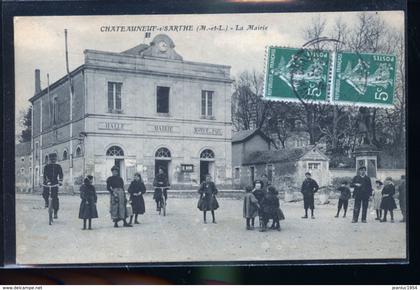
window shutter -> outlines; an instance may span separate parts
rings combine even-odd
[[[111,111],[114,109],[113,94],[113,83],[109,82],[108,83],[108,110]]]

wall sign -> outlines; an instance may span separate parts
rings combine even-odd
[[[194,165],[192,164],[181,164],[181,172],[193,172],[194,170]]]
[[[222,129],[216,128],[208,128],[198,127],[194,127],[194,134],[197,135],[209,135],[222,136],[223,134]]]
[[[131,131],[130,127],[129,129],[130,124],[117,122],[101,122],[99,123],[98,124],[98,129],[100,130],[104,130],[121,131]]]
[[[160,124],[148,124],[148,131],[151,132],[164,133],[171,134],[175,134],[180,132],[180,127],[178,126],[166,125],[165,123],[164,125]]]

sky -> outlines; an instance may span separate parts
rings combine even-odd
[[[101,32],[101,28],[113,26],[152,25],[160,26],[165,25],[193,25],[194,31],[169,32],[165,33],[175,42],[175,50],[187,61],[194,61],[227,65],[231,65],[231,76],[234,77],[244,70],[254,70],[263,72],[266,46],[273,45],[299,47],[304,43],[303,30],[310,25],[314,18],[320,17],[326,20],[327,26],[331,26],[339,17],[351,27],[356,22],[357,12],[332,12],[328,13],[268,13],[264,14],[164,15],[83,16],[14,17],[16,112],[16,132],[20,131],[19,119],[22,111],[28,108],[30,104],[28,100],[34,95],[34,69],[41,69],[41,89],[47,87],[47,72],[51,84],[66,74],[64,29],[68,29],[69,65],[72,70],[84,63],[83,50],[88,49],[115,52],[121,52],[142,43],[148,44],[159,32],[151,32],[151,39],[144,39],[144,32]],[[267,29],[263,31],[253,31],[249,30],[224,32],[218,31],[195,31],[199,25],[212,26],[216,25],[243,26],[252,25],[266,25]],[[397,11],[377,12],[387,24],[403,33],[404,17],[403,12]]]

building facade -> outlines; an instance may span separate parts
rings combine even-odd
[[[148,45],[142,44],[120,53],[86,50],[84,64],[49,87],[41,91],[39,87],[31,101],[33,105],[33,128],[32,148],[34,163],[34,187],[39,184],[43,166],[51,154],[56,154],[64,172],[64,185],[71,187],[79,184],[85,174],[93,175],[97,186],[102,189],[113,165],[120,167],[120,174],[126,182],[131,181],[135,172],[140,172],[147,186],[151,186],[156,172],[161,166],[167,174],[172,188],[194,188],[210,173],[218,186],[230,188],[232,183],[231,170],[231,105],[232,83],[229,66],[185,61],[175,50],[175,43],[166,35],[160,34]],[[40,76],[36,71],[36,83]]]

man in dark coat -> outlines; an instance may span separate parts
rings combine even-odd
[[[303,195],[305,214],[302,218],[308,218],[308,210],[310,207],[311,211],[311,218],[314,219],[314,194],[318,191],[319,187],[317,183],[314,179],[311,178],[311,174],[312,173],[309,172],[305,173],[305,177],[306,177],[302,184],[301,191]]]
[[[57,219],[57,214],[59,209],[58,186],[61,186],[63,181],[63,174],[62,167],[58,164],[56,164],[56,154],[51,154],[49,158],[50,163],[45,166],[43,170],[43,197],[45,201],[45,207],[48,207],[48,201],[51,196],[52,200],[52,204],[54,212],[54,218]]]
[[[372,194],[372,186],[370,177],[366,175],[366,167],[362,165],[359,169],[358,175],[354,177],[350,186],[350,187],[354,188],[353,195],[355,200],[354,204],[353,217],[352,223],[357,223],[361,206],[362,208],[362,223],[366,223],[367,212],[369,201],[369,199]]]
[[[156,210],[159,211],[160,209],[160,194],[163,193],[166,202],[167,198],[167,189],[170,185],[168,179],[168,178],[163,169],[164,168],[159,168],[158,173],[155,177],[153,184],[154,188],[155,186],[154,198],[156,202],[157,208]]]
[[[406,220],[406,182],[405,175],[402,175],[401,178],[401,183],[398,188],[399,192],[399,203],[401,211],[402,217],[403,217],[401,221],[401,222],[405,222]]]

